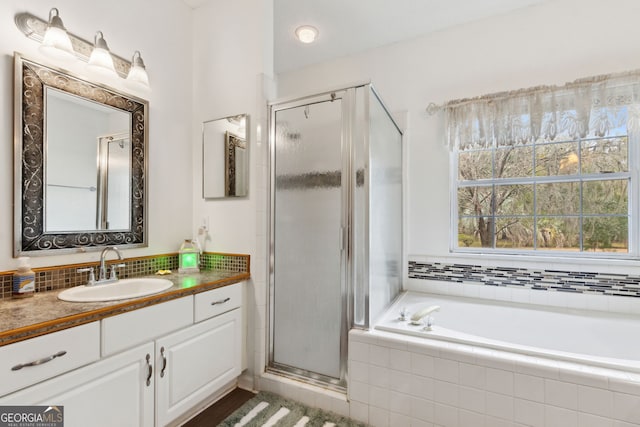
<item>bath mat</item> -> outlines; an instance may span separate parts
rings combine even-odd
[[[219,426],[230,427],[256,427],[260,426],[269,427],[362,427],[366,425],[337,414],[310,407],[268,392],[260,392],[224,420]]]

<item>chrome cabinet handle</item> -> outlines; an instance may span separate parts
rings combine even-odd
[[[160,376],[161,378],[164,377],[164,373],[167,365],[167,361],[166,357],[164,353],[165,350],[164,347],[161,347],[160,353],[163,360],[163,364],[161,369]]]
[[[212,302],[211,304],[212,306],[220,304],[223,304],[229,301],[230,301],[231,298],[229,297],[225,298],[227,299]]]
[[[60,351],[50,356],[49,356],[30,362],[24,364],[20,364],[16,365],[11,368],[12,371],[16,371],[21,369],[25,367],[30,367],[40,365],[46,363],[47,363],[58,357],[62,357],[63,356],[68,352],[64,351]]]
[[[146,385],[149,386],[150,386],[152,374],[153,374],[153,369],[151,364],[150,363],[150,359],[151,357],[148,353],[146,356],[146,361],[148,370],[148,374],[146,380]]]

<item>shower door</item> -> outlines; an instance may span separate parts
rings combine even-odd
[[[270,369],[340,387],[344,386],[346,354],[347,308],[346,262],[348,183],[348,160],[347,139],[343,125],[344,119],[345,91],[272,107],[271,182],[271,236],[272,254],[269,365]]]

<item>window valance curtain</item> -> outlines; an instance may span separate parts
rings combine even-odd
[[[453,101],[444,105],[448,143],[451,149],[466,150],[531,143],[539,140],[555,141],[594,137],[601,137],[619,134],[623,128],[624,133],[637,131],[640,126],[640,70],[631,72],[593,77],[578,80],[561,86],[542,86]]]

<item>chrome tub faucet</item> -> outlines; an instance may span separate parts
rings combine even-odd
[[[420,325],[423,323],[421,322],[423,318],[428,316],[432,313],[440,310],[440,306],[436,305],[432,306],[430,306],[414,314],[411,318],[411,324],[416,325]]]

